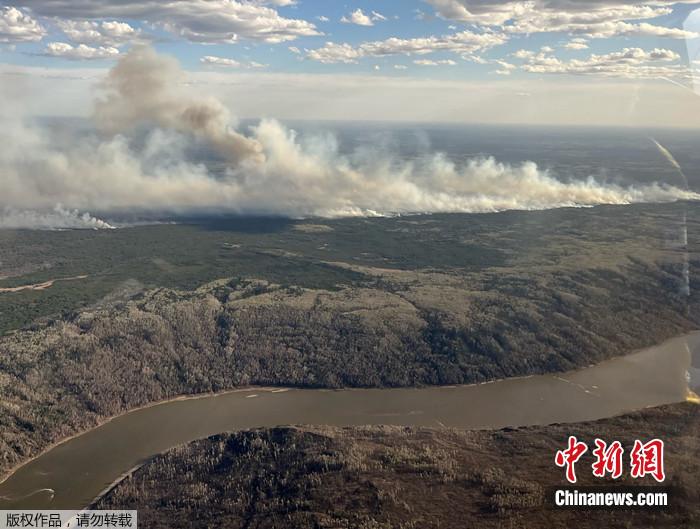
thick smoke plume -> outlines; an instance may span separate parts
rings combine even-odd
[[[338,216],[436,212],[488,212],[512,209],[543,209],[570,206],[668,201],[700,198],[695,192],[659,184],[629,187],[599,183],[593,179],[562,182],[530,161],[511,166],[489,158],[477,158],[458,165],[438,152],[408,162],[378,150],[361,149],[343,156],[333,136],[301,137],[273,120],[264,120],[245,134],[231,128],[228,111],[215,99],[197,98],[183,88],[184,74],[173,59],[161,57],[148,48],[138,48],[126,55],[108,75],[96,104],[95,119],[102,132],[85,134],[61,147],[43,127],[29,126],[19,119],[0,130],[0,208],[52,212],[58,202],[72,209],[110,214],[138,214],[243,213],[294,216]],[[219,153],[225,163],[214,171],[187,155],[194,139]]]
[[[167,129],[189,132],[201,136],[212,144],[223,155],[232,162],[239,162],[248,158],[262,163],[262,147],[259,143],[240,134],[229,127],[230,117],[228,110],[217,100],[209,98],[191,99],[181,92],[180,87],[184,80],[184,75],[175,59],[157,55],[153,49],[146,47],[137,47],[128,54],[111,70],[104,83],[107,96],[97,102],[95,115],[99,126],[112,133],[126,131],[140,124],[150,124]]]

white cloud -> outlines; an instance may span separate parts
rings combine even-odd
[[[437,61],[425,59],[421,59],[417,60],[414,60],[413,63],[420,66],[435,66],[444,65],[453,66],[457,64],[454,60],[446,59],[448,60],[437,60]]]
[[[535,52],[527,50],[521,49],[513,53],[512,56],[519,59],[528,59],[534,56],[535,56]]]
[[[234,59],[215,56],[205,56],[200,59],[201,64],[233,68],[259,69],[267,67],[267,65],[252,61],[250,62],[241,62]]]
[[[313,23],[304,20],[282,17],[276,9],[265,4],[277,6],[292,5],[290,1],[260,1],[254,2],[238,0],[182,0],[170,2],[139,2],[132,0],[55,0],[51,1],[37,0],[16,0],[16,4],[30,7],[36,14],[67,19],[100,20],[107,18],[143,20],[158,25],[191,41],[205,43],[220,43],[233,42],[239,39],[248,39],[271,43],[290,41],[302,36],[314,36],[320,34]]]
[[[507,76],[511,74],[513,70],[517,70],[517,65],[501,60],[492,61],[500,67],[492,73],[499,75]]]
[[[517,11],[521,11],[525,9],[524,3],[518,2],[493,2],[483,1],[469,2],[466,0],[424,0],[428,3],[432,5],[440,16],[447,19],[470,23],[493,25],[498,25],[503,24],[510,20],[516,15]]]
[[[213,56],[205,56],[200,59],[200,62],[204,64],[220,66],[233,67],[237,68],[243,66],[239,61],[229,58],[225,58]]]
[[[488,60],[480,56],[472,54],[465,54],[461,56],[464,60],[476,63],[477,64],[488,64],[489,62]]]
[[[356,47],[346,43],[342,44],[328,42],[324,47],[307,51],[307,57],[314,60],[325,63],[354,63],[364,57],[379,57],[395,55],[424,55],[439,51],[447,51],[465,55],[488,49],[506,42],[508,38],[504,35],[495,33],[476,33],[469,31],[465,31],[440,37],[434,36],[420,38],[404,39],[394,37],[381,41],[365,42]]]
[[[46,30],[33,18],[19,9],[12,7],[4,7],[0,6],[0,43],[36,42],[42,39],[46,35]]]
[[[314,60],[327,64],[338,63],[347,63],[345,64],[356,63],[361,58],[365,56],[361,50],[346,43],[342,44],[338,44],[331,42],[327,42],[324,47],[307,51],[307,57]]]
[[[520,67],[524,71],[532,73],[545,74],[596,75],[610,77],[635,78],[682,77],[690,75],[687,67],[677,64],[672,64],[680,59],[679,55],[672,50],[656,48],[650,51],[646,51],[640,48],[626,48],[620,51],[599,55],[594,53],[585,59],[575,59],[564,61],[552,55],[542,52],[537,53],[521,49],[512,56],[525,61]]]
[[[291,53],[298,54],[296,55],[301,54],[301,50],[298,47],[294,46],[289,46],[288,49]]]
[[[358,8],[349,15],[343,16],[340,21],[344,23],[353,24],[363,26],[372,26],[373,22],[371,18],[367,15],[359,8]]]
[[[368,15],[363,12],[362,9],[359,8],[348,15],[343,16],[340,20],[342,23],[353,24],[363,26],[373,26],[375,21],[387,21],[386,17],[380,13],[373,11]]]
[[[406,65],[398,64],[397,64],[393,66],[394,69],[399,70],[405,70],[409,68]]]
[[[126,22],[114,21],[103,21],[99,22],[91,21],[57,20],[56,24],[71,41],[78,43],[116,47],[132,42],[140,38],[140,30],[135,29]]]
[[[694,0],[533,0],[526,2],[519,1],[473,0],[424,0],[434,7],[439,15],[447,19],[482,25],[502,27],[503,31],[516,33],[565,32],[595,37],[628,36],[650,36],[674,38],[692,38],[698,34],[680,29],[651,24],[647,22],[629,22],[656,18],[671,13],[673,5],[681,3],[698,3]]]
[[[553,21],[550,25],[548,22],[544,22],[545,27],[550,31],[559,32],[566,32],[583,35],[593,38],[606,38],[623,36],[630,37],[661,37],[679,39],[696,38],[698,33],[676,28],[671,28],[650,24],[645,22],[641,23],[630,23],[622,21],[606,21],[606,22],[587,24],[562,24],[557,26]],[[538,31],[543,31],[533,26],[520,26],[516,32],[530,33]]]
[[[577,50],[583,50],[589,48],[587,39],[582,38],[574,38],[564,45],[564,49]]]
[[[321,15],[319,16],[318,16],[315,18],[321,22],[329,22],[330,19],[328,17]]]
[[[297,4],[296,0],[252,0],[255,4],[263,5],[267,4],[281,7],[292,6]]]
[[[87,60],[106,59],[118,57],[120,53],[118,49],[113,47],[106,46],[93,47],[82,44],[75,46],[67,43],[59,42],[51,42],[45,48],[44,53],[49,56],[55,57],[59,57],[72,60]]]

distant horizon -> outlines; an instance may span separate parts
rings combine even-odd
[[[218,98],[235,119],[271,118],[279,120],[440,123],[672,128],[691,129],[700,127],[700,96],[692,90],[661,80],[639,82],[584,79],[576,82],[562,80],[553,82],[497,80],[485,84],[473,81],[450,81],[411,79],[365,79],[353,76],[328,79],[325,75],[295,76],[296,86],[284,80],[275,82],[276,75],[264,74],[239,79],[236,74],[224,74],[214,82],[199,79],[197,72],[184,72],[192,80],[182,86],[203,96]],[[34,73],[8,75],[5,66],[0,63],[0,98],[12,101],[13,105],[5,110],[3,119],[21,116],[91,117],[94,99],[101,97],[100,86],[108,71],[94,77],[72,76],[45,77]]]
[[[624,124],[595,124],[535,123],[467,121],[422,121],[391,119],[351,119],[315,118],[277,118],[266,116],[237,116],[236,120],[239,126],[245,126],[268,119],[276,120],[284,124],[306,123],[313,124],[346,124],[359,126],[364,124],[373,125],[386,125],[409,126],[413,125],[423,127],[437,126],[458,127],[531,128],[539,128],[593,130],[620,130],[629,131],[636,130],[642,133],[646,131],[677,131],[700,132],[700,122],[695,126],[687,126],[653,125],[643,126]],[[92,122],[91,115],[33,115],[30,119],[37,120],[73,120],[85,122]],[[0,119],[4,118],[0,114]]]

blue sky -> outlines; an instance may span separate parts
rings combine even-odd
[[[239,116],[273,115],[281,118],[463,120],[490,121],[492,116],[516,122],[571,123],[624,123],[630,119],[621,110],[631,98],[640,100],[639,85],[649,94],[642,123],[662,121],[671,125],[696,119],[682,87],[694,90],[696,67],[686,51],[700,48],[700,0],[539,0],[517,1],[475,0],[355,0],[340,3],[316,0],[181,0],[170,2],[138,2],[134,0],[12,0],[0,3],[0,82],[15,86],[20,73],[26,80],[15,92],[31,94],[31,106],[37,112],[86,113],[85,105],[100,77],[134,46],[149,45],[161,53],[176,57],[198,86],[206,86]]]
[[[632,48],[650,52],[655,49],[668,50],[668,55],[651,58],[638,53],[635,58],[620,59],[628,65],[652,67],[675,76],[674,67],[685,62],[686,42],[698,35],[683,28],[687,15],[698,7],[696,2],[601,0],[583,0],[576,9],[566,0],[534,0],[531,13],[523,17],[519,12],[528,2],[495,2],[480,0],[356,0],[348,3],[311,0],[182,0],[182,12],[162,6],[144,14],[137,3],[97,0],[86,10],[79,5],[86,2],[20,0],[3,4],[4,24],[0,21],[0,61],[9,64],[70,68],[108,65],[135,42],[149,42],[159,50],[177,56],[188,70],[260,69],[268,72],[349,74],[379,72],[384,75],[460,79],[475,79],[507,74],[517,76],[546,73],[588,75],[587,64],[593,54],[601,56]],[[312,53],[331,43],[360,49],[364,43],[385,42],[389,39],[428,39],[459,34],[464,31],[478,35],[490,34],[504,37],[501,43],[477,47],[473,52],[441,50],[361,56],[352,60],[318,60]],[[258,11],[273,25],[277,20],[298,22],[307,26],[301,30],[292,29],[279,37],[279,43],[263,37],[266,22],[239,36],[240,14],[235,10],[241,6]],[[137,37],[110,42],[108,38],[65,33],[65,23],[98,24],[105,22],[127,23]],[[233,17],[230,30],[237,40],[210,31],[209,21],[190,15],[203,8],[221,12],[224,27],[227,15]],[[537,13],[548,13],[553,17],[576,17],[576,22],[549,32],[546,19],[535,20]],[[618,69],[614,63],[596,66],[602,76],[636,77],[635,68]],[[352,12],[368,17],[370,26],[340,21],[352,19]],[[40,28],[30,35],[23,35],[20,27],[35,24]],[[518,50],[533,52],[535,56],[513,59]],[[194,27],[202,32],[195,39],[186,33]],[[214,57],[224,61],[203,63],[203,57]],[[543,65],[553,59],[563,62],[563,66]],[[579,50],[565,47],[578,38]],[[512,31],[525,20],[531,27]],[[11,13],[21,12],[23,20],[12,19]],[[512,16],[501,12],[511,5]],[[72,49],[82,44],[82,55]],[[571,67],[571,60],[582,62]],[[639,73],[643,78],[655,74]],[[608,29],[621,24],[623,29]],[[664,30],[675,29],[675,35]]]

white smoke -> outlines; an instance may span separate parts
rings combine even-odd
[[[52,211],[18,210],[8,207],[0,211],[0,228],[11,229],[30,229],[45,230],[68,229],[115,229],[115,227],[106,222],[87,213],[81,213],[76,210],[66,210],[59,204]]]
[[[330,136],[301,138],[274,120],[263,120],[246,136],[230,128],[228,112],[215,100],[199,100],[179,88],[182,73],[172,59],[162,58],[144,47],[130,52],[112,71],[103,85],[107,93],[96,104],[96,120],[109,135],[90,134],[67,147],[57,147],[44,130],[18,121],[0,131],[0,205],[18,210],[51,211],[57,202],[72,208],[109,213],[191,213],[224,212],[286,215],[295,217],[316,216],[343,216],[435,212],[489,212],[513,209],[535,210],[561,207],[700,199],[700,195],[680,188],[656,184],[630,187],[601,183],[593,179],[562,182],[530,161],[517,165],[502,164],[491,158],[476,158],[458,166],[442,154],[431,154],[412,161],[400,160],[381,150],[359,150],[349,155],[342,155],[336,140]],[[227,161],[224,169],[214,173],[203,164],[190,161],[185,152],[194,137],[212,147]],[[133,147],[134,130],[144,123],[154,127],[139,148]]]
[[[688,179],[677,160],[669,150],[655,139],[651,137],[651,140],[655,145],[664,158],[669,162],[671,166],[675,168],[681,177],[683,181],[686,190],[689,186]]]
[[[103,84],[106,93],[105,97],[97,101],[95,116],[99,125],[108,132],[121,132],[143,123],[150,123],[163,128],[190,132],[207,140],[232,162],[236,163],[251,158],[258,163],[263,161],[261,145],[231,129],[229,112],[218,100],[210,98],[191,98],[179,88],[184,79],[184,74],[175,59],[157,55],[152,48],[139,46],[123,57],[109,73]]]

